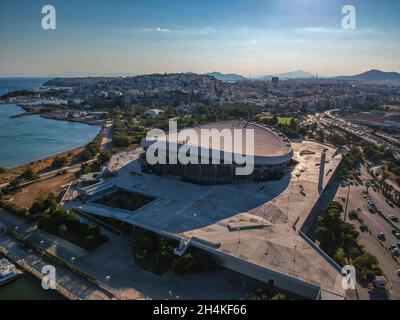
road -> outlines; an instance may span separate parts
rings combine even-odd
[[[400,160],[400,148],[394,144],[388,141],[383,139],[382,136],[378,136],[374,134],[373,130],[365,126],[353,124],[340,117],[333,114],[332,112],[333,110],[332,110],[317,114],[313,117],[309,119],[313,120],[311,121],[328,128],[335,128],[345,132],[345,133],[354,135],[361,139],[374,144],[379,147],[383,146],[392,150],[396,158]]]
[[[366,190],[364,185],[365,181],[370,180],[370,176],[363,166],[362,173],[362,177],[363,185],[354,185],[350,187],[349,201],[348,206],[348,213],[359,208],[362,210],[360,216],[368,227],[370,232],[360,232],[360,243],[365,247],[367,251],[376,256],[384,273],[394,286],[390,291],[390,299],[400,300],[400,277],[396,274],[400,267],[400,262],[399,257],[395,258],[383,247],[388,247],[399,242],[392,233],[393,227],[383,218],[377,213],[373,213],[369,212],[367,203],[363,196],[362,192]],[[381,194],[374,191],[370,187],[369,191],[371,198],[375,200],[377,208],[381,210],[383,214],[387,215],[392,214],[399,214],[399,210],[391,207],[387,204],[384,198]],[[345,207],[345,202],[348,192],[348,186],[337,189],[336,200]],[[380,242],[376,236],[382,232],[386,235],[386,241]],[[360,223],[354,220],[350,220],[347,213],[347,222],[353,223],[359,229]]]

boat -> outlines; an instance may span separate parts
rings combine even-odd
[[[14,264],[13,264],[9,261],[4,258],[0,260],[0,286],[5,284],[6,283],[15,279],[24,273],[22,271],[17,269]]]

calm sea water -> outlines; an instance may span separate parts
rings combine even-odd
[[[49,79],[47,78],[0,78],[0,95],[2,95],[10,91],[26,89],[33,89],[38,88]]]
[[[85,124],[73,122],[52,120],[43,118],[37,115],[29,116],[18,118],[10,118],[10,116],[23,112],[23,109],[13,104],[0,105],[0,167],[10,168],[44,158],[62,152],[84,145],[91,141],[101,130],[101,126],[93,126]],[[14,78],[10,79],[0,78],[0,89],[4,92],[19,89],[23,89],[38,88],[46,79],[28,79]]]
[[[63,300],[63,297],[55,291],[42,289],[40,281],[28,273],[24,273],[24,275],[12,281],[0,286],[0,300]],[[0,258],[4,258],[1,254]]]
[[[27,163],[78,147],[86,144],[95,138],[100,131],[101,127],[84,124],[80,123],[47,119],[43,118],[38,115],[29,116],[17,118],[10,118],[10,116],[23,112],[23,109],[15,105],[0,105],[0,144],[1,148],[0,155],[0,167],[8,168]]]

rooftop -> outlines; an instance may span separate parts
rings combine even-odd
[[[176,239],[191,239],[192,245],[201,244],[211,250],[249,262],[320,286],[325,290],[339,296],[343,296],[340,273],[293,228],[294,224],[299,231],[341,160],[341,155],[334,149],[311,141],[293,142],[294,157],[298,164],[292,172],[288,172],[280,181],[271,181],[259,183],[215,186],[200,186],[169,178],[148,174],[131,174],[141,170],[139,161],[134,161],[121,168],[118,172],[118,176],[108,181],[119,187],[152,196],[158,198],[154,202],[134,212],[125,211],[101,206],[88,202],[80,206],[81,210],[100,215],[112,217],[143,227]],[[296,265],[292,264],[295,256]]]
[[[225,121],[205,125],[193,128],[183,130],[179,132],[172,132],[165,136],[158,136],[145,141],[142,145],[147,146],[151,144],[155,141],[164,139],[170,143],[176,143],[179,145],[186,145],[228,153],[234,153],[246,154],[261,159],[266,159],[271,160],[276,159],[277,162],[290,160],[292,153],[292,146],[288,138],[283,134],[273,129],[256,124],[243,121]],[[247,130],[252,130],[254,133],[254,152],[251,150],[247,150],[246,138],[247,136]],[[202,130],[209,130],[210,134],[202,136]],[[226,137],[223,133],[228,133],[229,139],[219,138],[223,136]],[[195,137],[190,133],[196,133]],[[210,130],[218,130],[214,132]]]

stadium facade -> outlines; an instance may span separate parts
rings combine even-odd
[[[278,178],[282,175],[282,169],[286,168],[291,162],[293,154],[292,146],[288,138],[282,133],[264,126],[252,123],[240,121],[226,121],[209,124],[191,129],[185,129],[178,134],[185,139],[176,139],[178,133],[174,132],[163,136],[158,136],[144,139],[141,144],[146,151],[158,141],[165,141],[163,148],[167,157],[165,163],[150,164],[144,156],[142,159],[142,171],[146,173],[153,173],[158,175],[179,177],[184,181],[205,185],[216,185],[247,182],[258,182]],[[195,155],[196,163],[182,164],[176,161],[172,163],[168,156],[170,149],[180,151],[184,147],[185,153],[189,146]],[[237,175],[237,169],[243,167],[243,163],[238,163],[233,159],[247,157],[252,159],[254,169],[247,175]],[[252,149],[250,148],[246,135],[250,129],[254,134]],[[235,130],[243,133],[241,139],[235,139]],[[195,132],[199,138],[195,141],[189,139]],[[201,132],[210,132],[210,135],[202,136]],[[207,155],[208,161],[204,162],[204,154]]]

